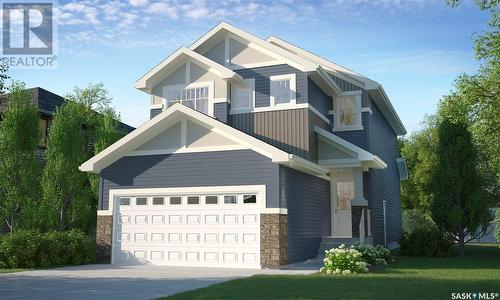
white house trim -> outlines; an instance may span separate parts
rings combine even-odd
[[[336,159],[320,160],[319,164],[330,168],[343,167],[365,167],[379,169],[383,169],[387,167],[387,164],[381,159],[377,156],[345,140],[337,136],[332,133],[317,126],[315,126],[314,131],[319,134],[321,139],[325,142],[342,149],[349,153],[355,153],[358,159]]]
[[[286,214],[288,213],[286,208],[267,208],[266,185],[237,185],[233,186],[214,186],[192,187],[155,188],[118,189],[113,189],[109,190],[108,210],[98,210],[97,215],[105,215],[112,216],[115,205],[115,199],[122,196],[142,196],[146,195],[150,196],[167,194],[171,195],[198,194],[207,193],[205,194],[224,193],[257,193],[262,201],[258,202],[260,214]]]
[[[296,74],[294,73],[292,74],[287,74],[270,76],[270,107],[289,106],[293,105],[292,106],[296,104]],[[288,103],[276,103],[275,100],[275,96],[276,92],[274,82],[280,80],[289,80],[290,84],[290,99]]]
[[[206,67],[209,72],[211,72],[225,80],[230,79],[242,80],[241,76],[233,71],[207,58],[202,55],[187,48],[181,47],[144,75],[136,82],[135,87],[140,90],[150,92],[154,85],[161,81],[164,77],[168,76],[168,72],[175,71],[174,67],[169,68],[169,66],[174,65],[181,60],[186,60],[186,82],[189,82],[189,65],[191,61],[197,62]],[[166,71],[166,73],[162,74],[161,73]]]
[[[316,64],[308,60],[293,54],[286,50],[265,41],[259,38],[254,35],[233,26],[225,22],[221,22],[216,26],[192,44],[189,48],[194,51],[199,51],[200,46],[210,39],[215,35],[222,30],[225,30],[229,33],[231,37],[236,36],[239,40],[244,40],[247,45],[263,52],[266,54],[278,59],[304,72],[316,71]]]

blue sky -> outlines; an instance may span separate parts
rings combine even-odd
[[[103,82],[114,98],[113,104],[124,121],[136,127],[148,119],[149,99],[147,94],[134,89],[134,82],[146,72],[180,46],[188,45],[223,20],[263,38],[275,35],[382,83],[408,131],[418,130],[424,115],[433,112],[439,99],[451,89],[454,78],[464,72],[473,73],[479,65],[474,58],[472,37],[486,29],[488,14],[479,10],[471,1],[466,1],[458,8],[449,8],[443,0],[365,0],[298,1],[294,0],[268,1],[243,1],[233,0],[211,1],[196,0],[190,1],[151,0],[107,1],[90,0],[70,2],[59,0],[57,14],[59,37],[58,69],[52,70],[10,70],[10,77],[24,81],[29,87],[39,86],[62,95],[71,91],[74,86],[84,87],[90,82]]]

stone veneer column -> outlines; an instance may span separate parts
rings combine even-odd
[[[112,224],[113,216],[107,216],[109,215],[101,216],[97,215],[96,238],[96,258],[97,262],[104,263],[111,263],[111,257],[112,235]]]
[[[261,266],[266,267],[276,267],[287,264],[288,250],[288,216],[283,214],[260,214],[260,239],[261,243],[260,248]]]

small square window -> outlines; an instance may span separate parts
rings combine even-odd
[[[255,204],[256,202],[256,195],[244,195],[243,198],[243,203],[246,204]]]
[[[120,205],[125,206],[131,205],[130,204],[130,198],[120,198]]]
[[[180,197],[170,197],[170,205],[180,205],[182,202],[182,198]]]
[[[153,205],[164,205],[164,197],[153,197]]]
[[[218,196],[206,196],[205,199],[205,203],[208,204],[218,204]]]
[[[224,196],[224,203],[227,204],[236,204],[237,202],[237,197],[234,195],[230,195],[228,196]]]
[[[200,202],[200,200],[198,196],[191,196],[187,198],[187,204],[191,205],[192,204],[199,204]]]
[[[139,206],[140,204],[140,206],[147,205],[147,198],[143,197],[139,198],[136,198],[135,201],[136,201],[135,204]]]

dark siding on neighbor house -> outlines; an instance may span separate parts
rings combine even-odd
[[[55,112],[56,108],[64,103],[64,98],[58,95],[41,88],[36,88],[32,89],[34,96],[34,97],[38,102],[38,106],[41,111],[52,114]]]
[[[124,157],[101,171],[102,181],[102,193],[99,204],[100,209],[108,209],[110,189],[147,188],[187,187],[210,186],[247,185],[267,185],[267,207],[274,208],[279,207],[279,167],[268,158],[250,150],[208,152],[160,155]]]
[[[282,110],[231,115],[232,126],[244,132],[268,143],[286,152],[297,155],[307,159],[309,158],[309,134],[308,130],[309,109],[305,108],[304,109]]]
[[[230,108],[230,104],[226,102],[222,102],[224,103],[215,103],[214,106],[214,117],[218,120],[224,123],[228,123],[229,113]]]
[[[155,117],[162,112],[162,109],[160,108],[156,108],[158,109],[150,109],[150,119],[151,119]]]
[[[322,236],[330,235],[330,182],[321,178],[304,173],[284,166],[279,166],[280,186],[280,206],[288,208],[288,263],[297,262],[312,258],[316,256],[320,245]]]
[[[296,103],[307,103],[307,75],[304,73],[288,65],[277,65],[275,66],[270,66],[264,67],[234,70],[239,74],[246,79],[249,78],[255,78],[255,107],[268,107],[270,104],[270,76],[296,73]]]
[[[329,115],[328,112],[333,109],[333,101],[328,95],[324,93],[322,89],[315,84],[309,77],[308,80],[308,94],[309,104],[312,106],[326,117],[328,118]]]
[[[371,190],[365,196],[370,197],[369,202],[371,210],[372,228],[372,232],[375,243],[380,244],[384,243],[383,204],[383,200],[387,201],[386,211],[387,225],[387,243],[397,242],[401,236],[402,224],[401,217],[400,194],[400,184],[396,160],[398,155],[397,148],[397,138],[395,133],[383,116],[375,104],[373,103],[371,107],[374,114],[370,115],[368,127],[368,151],[378,156],[387,163],[387,169],[371,169],[369,172],[369,180],[367,180]]]

